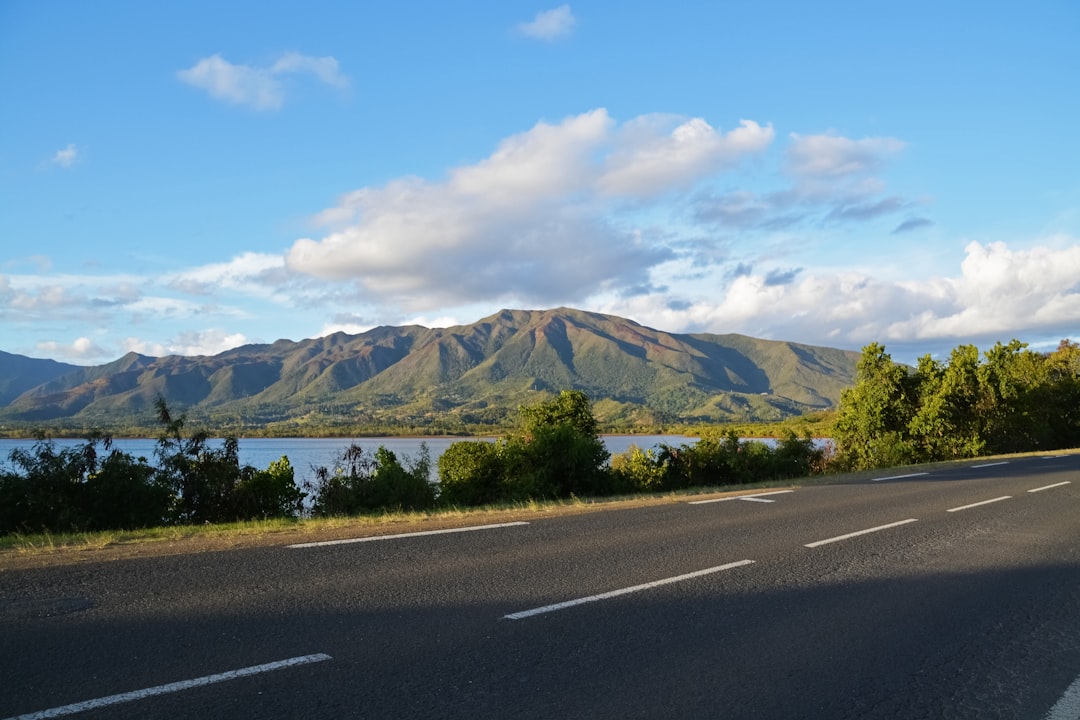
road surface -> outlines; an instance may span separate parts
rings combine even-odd
[[[786,491],[752,491],[740,498],[605,511],[460,531],[301,547],[277,547],[0,572],[0,717],[189,718],[924,718],[1066,719],[1080,716],[1080,454],[985,463]]]

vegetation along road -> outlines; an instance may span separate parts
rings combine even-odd
[[[73,716],[103,718],[192,717],[273,718],[384,717],[435,718],[986,718],[1076,718],[1080,682],[1080,454],[965,463],[943,469],[786,490],[750,490],[742,497],[697,496],[682,502],[493,525],[472,530],[297,547],[281,546],[0,571],[0,718]]]

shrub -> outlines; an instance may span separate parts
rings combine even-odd
[[[241,519],[296,518],[303,510],[303,502],[306,495],[295,483],[294,471],[286,455],[277,461],[272,461],[266,470],[258,470],[248,467],[236,487],[236,506]]]
[[[464,441],[452,443],[438,459],[440,500],[449,505],[476,506],[494,503],[503,499],[503,481],[506,473],[501,443],[481,441]]]
[[[355,515],[378,510],[423,510],[434,506],[436,492],[429,479],[430,457],[426,445],[422,445],[420,457],[409,463],[409,467],[403,467],[393,452],[380,446],[373,457],[354,442],[345,451],[332,468],[315,467],[315,483],[309,487],[313,490],[313,515],[321,516]]]

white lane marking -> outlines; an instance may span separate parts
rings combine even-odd
[[[1003,496],[1000,497],[971,504],[959,507],[948,509],[947,512],[955,512],[993,503],[999,502],[1004,500],[1011,499],[1012,496]]]
[[[914,477],[924,476],[929,474],[929,472],[917,472],[915,473],[906,474],[877,478],[873,478],[870,482],[876,482],[909,478]]]
[[[445,529],[417,532],[394,534],[335,540],[293,544],[285,547],[292,549],[318,547],[347,544],[391,540],[424,536],[466,532],[502,528],[528,525],[528,522],[514,522]]]
[[[6,720],[40,720],[78,713],[127,702],[245,677],[253,675],[301,665],[320,662],[332,659],[330,655],[318,653],[240,669],[203,677],[110,696],[13,717]]]
[[[611,598],[627,594],[650,589],[752,564],[753,560],[746,559],[724,565],[706,569],[630,587],[541,607],[510,614],[503,616],[503,619],[518,620],[587,603]]]
[[[1080,716],[1080,678],[1077,678],[1066,690],[1060,699],[1051,709],[1043,720],[1077,720]]]
[[[757,502],[774,502],[776,501],[763,499],[767,496],[795,492],[792,490],[780,490],[746,495],[742,495],[687,502],[689,504],[696,505],[723,502],[735,500],[745,500]]]
[[[1033,489],[1030,489],[1026,492],[1032,493],[1041,491],[1066,485],[1071,484],[1071,481],[1064,481],[1058,483]]]
[[[1008,464],[1008,461],[1001,461],[997,462],[994,462],[976,465],[971,466],[972,469],[977,469],[997,466],[1004,465]]]
[[[863,530],[811,543],[804,545],[808,548],[814,548],[823,545],[859,536],[884,530],[918,521],[915,519],[908,519]]]

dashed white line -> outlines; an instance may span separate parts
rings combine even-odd
[[[827,544],[840,541],[859,536],[880,531],[907,524],[917,522],[917,519],[908,519],[896,522],[859,531],[811,543],[804,545],[808,548],[813,548]]]
[[[318,547],[366,542],[382,541],[433,535],[467,532],[528,525],[528,522],[514,522],[445,529],[417,532],[393,534],[306,543],[293,544],[285,547],[292,549]]]
[[[240,669],[203,677],[110,696],[13,717],[6,720],[41,720],[63,716],[174,692],[296,666],[320,662],[332,659],[329,655],[318,653]]]
[[[1071,481],[1064,481],[1057,483],[1053,484],[1028,490],[1027,492],[1030,493],[1039,492],[1045,490],[1063,486],[1066,485],[1071,484]]]
[[[928,475],[930,472],[917,472],[913,473],[892,476],[876,478],[871,479],[871,482],[878,482],[892,480],[903,479]]]
[[[997,466],[1004,465],[1008,464],[1008,461],[1001,461],[997,462],[994,462],[976,465],[971,466],[972,469],[978,469]]]
[[[746,559],[724,565],[706,569],[630,587],[581,598],[505,615],[504,619],[518,620],[583,604],[650,589],[752,564],[753,560]]]
[[[718,498],[688,502],[687,504],[696,505],[723,502],[737,500],[743,500],[755,502],[773,502],[775,501],[766,499],[767,496],[790,493],[795,492],[792,490],[781,490],[767,492]]]
[[[959,507],[948,509],[947,512],[956,512],[968,509],[1011,499],[1012,496],[1003,496],[1000,497],[971,504]]]
[[[1044,720],[1075,720],[1080,717],[1080,678],[1077,678],[1066,690],[1060,699],[1051,709],[1046,716]]]

